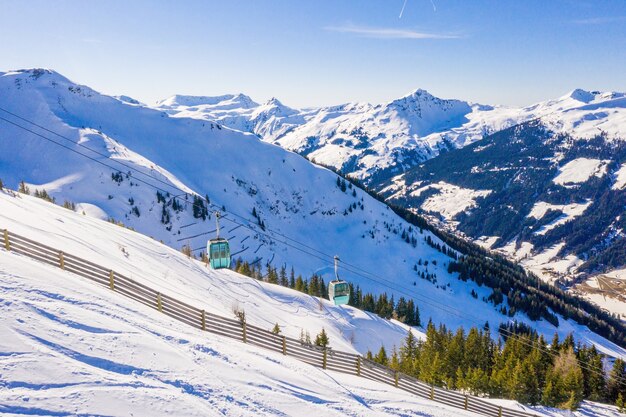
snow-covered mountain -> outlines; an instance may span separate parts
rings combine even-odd
[[[32,192],[45,190],[59,202],[74,203],[77,212],[103,219],[111,218],[178,249],[185,243],[198,255],[215,229],[211,212],[195,195],[207,196],[215,208],[223,209],[222,234],[230,240],[234,257],[261,264],[287,265],[306,276],[317,272],[328,280],[332,275],[332,255],[338,254],[346,264],[341,275],[366,291],[413,298],[419,305],[422,319],[445,323],[451,328],[481,325],[489,321],[495,334],[498,323],[512,320],[500,307],[488,301],[492,289],[470,282],[459,281],[458,274],[447,272],[452,258],[431,246],[447,246],[430,232],[408,224],[386,206],[359,189],[343,182],[329,170],[316,166],[300,156],[246,134],[207,120],[170,116],[163,111],[152,109],[135,102],[102,95],[87,87],[75,84],[55,72],[44,70],[27,70],[4,73],[0,76],[0,107],[14,114],[2,112],[0,144],[0,176],[6,185],[14,187],[23,179]],[[570,320],[560,318],[558,329],[545,320],[531,322],[524,313],[517,311],[513,318],[530,324],[549,338],[556,330],[563,336],[573,331],[579,341],[593,341],[597,336]],[[453,306],[464,314],[451,314],[449,306]],[[114,165],[121,173],[114,172],[102,163]],[[450,111],[464,105],[451,102]],[[417,112],[415,108],[407,105],[406,111]],[[158,194],[150,184],[162,189]],[[20,129],[16,125],[27,127],[31,132]]]
[[[0,391],[0,413],[11,415],[97,415],[206,416],[229,415],[252,416],[290,416],[313,415],[336,416],[383,416],[416,415],[433,417],[472,416],[476,414],[417,398],[392,386],[309,366],[295,359],[192,328],[81,277],[0,248],[0,348],[2,384]],[[0,227],[108,267],[151,287],[222,316],[231,317],[234,306],[246,312],[247,322],[269,330],[277,322],[284,334],[297,337],[302,329],[314,333],[323,328],[329,333],[331,347],[357,353],[384,344],[390,349],[401,342],[408,329],[405,325],[348,307],[337,307],[326,301],[317,299],[292,290],[244,277],[227,270],[215,271],[143,235],[51,204],[29,196],[0,191]],[[513,401],[491,400],[498,404],[543,416],[619,416],[615,407],[587,402],[575,413],[521,406]],[[417,329],[411,329],[419,339],[424,335]],[[624,356],[626,352],[617,349],[613,354]]]
[[[568,96],[557,102],[561,104],[582,99],[600,102],[569,109],[498,132],[472,145],[445,153],[376,186],[389,200],[419,212],[430,214],[433,219],[489,248],[494,249],[519,262],[548,282],[566,285],[574,292],[582,294],[623,319],[626,315],[626,295],[623,284],[626,268],[625,234],[626,180],[626,124],[620,121],[626,113],[626,102],[622,95],[607,101],[605,96],[578,93],[575,98]]]
[[[602,92],[590,92],[577,89],[559,98],[520,108],[474,104],[459,100],[446,100],[435,97],[424,90],[419,89],[401,98],[384,104],[353,103],[315,109],[297,110],[286,107],[274,99],[262,105],[249,105],[250,100],[235,110],[229,97],[203,97],[180,99],[175,96],[156,105],[174,115],[212,120],[240,130],[255,133],[264,140],[305,155],[319,163],[336,168],[369,184],[387,179],[438,155],[440,151],[463,147],[493,133],[522,122],[541,118],[555,131],[566,132],[578,137],[590,137],[603,130],[609,137],[622,136],[626,130],[626,99],[624,93]]]
[[[592,192],[577,192],[579,187],[594,178],[608,179],[595,194],[606,191],[619,194],[626,182],[624,162],[617,149],[626,137],[626,93],[575,90],[560,97],[524,107],[485,106],[456,100],[441,100],[422,90],[385,104],[355,103],[298,112],[292,109],[250,121],[252,113],[261,114],[261,107],[237,112],[239,124],[226,123],[234,128],[255,133],[265,140],[306,155],[317,163],[333,167],[358,178],[384,194],[394,202],[436,215],[456,232],[461,231],[485,246],[495,248],[520,261],[530,270],[552,281],[563,278],[580,280],[587,296],[616,313],[626,316],[626,294],[619,294],[608,301],[596,278],[585,283],[588,274],[606,273],[612,287],[619,286],[626,264],[613,254],[599,261],[600,255],[615,252],[623,232],[619,222],[621,199],[611,199],[610,210],[594,207],[603,200]],[[505,225],[518,217],[508,214],[491,216],[494,200],[510,194],[509,200],[518,198],[511,188],[496,186],[497,180],[483,177],[505,177],[514,167],[544,169],[545,162],[536,158],[551,159],[549,166],[562,174],[550,172],[541,184],[526,182],[526,186],[539,187],[561,186],[557,194],[527,196],[527,201],[536,205],[525,207],[515,229],[504,231],[486,217]],[[501,148],[516,140],[515,134],[499,139],[502,145],[487,151],[494,144],[484,139],[516,125],[538,121],[550,134],[532,145],[531,159],[518,158],[519,154]],[[599,210],[607,215],[595,224],[605,223],[609,215],[616,221],[570,236],[563,235],[575,218],[582,225]],[[182,105],[171,114],[227,122],[218,113]],[[544,226],[532,238],[526,237],[527,218]],[[565,244],[577,239],[589,241],[593,245]],[[438,156],[442,149],[454,154]],[[463,148],[477,142],[471,150]],[[607,264],[599,269],[598,262]]]

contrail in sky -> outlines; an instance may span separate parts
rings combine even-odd
[[[401,19],[406,6],[408,0],[405,0],[402,7],[401,11],[399,15],[399,19]],[[436,7],[434,1],[435,0],[430,0],[433,7],[434,12],[436,12]]]
[[[399,19],[401,19],[405,8],[408,0],[405,0],[399,16]]]

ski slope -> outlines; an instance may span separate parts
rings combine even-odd
[[[78,276],[20,255],[0,250],[0,374],[3,378],[0,393],[0,413],[12,415],[61,415],[294,416],[313,415],[336,416],[470,416],[474,414],[417,398],[395,388],[352,376],[321,370],[287,357],[194,329]],[[294,291],[240,276],[228,270],[213,271],[150,238],[124,228],[79,214],[32,197],[0,192],[0,226],[120,271],[146,284],[222,315],[230,316],[233,304],[244,310],[249,322],[269,329],[277,321],[286,335],[296,335],[302,327],[312,331],[324,327],[329,334],[332,348],[355,351],[384,342],[399,342],[407,332],[407,327],[348,307],[340,308],[316,299]],[[615,408],[586,402],[577,416],[618,416]],[[539,415],[552,416],[565,415],[558,411],[540,409]],[[508,407],[529,410],[513,402],[506,402]],[[413,328],[418,337],[424,336]]]
[[[314,415],[335,416],[389,416],[412,415],[444,417],[468,416],[472,414],[420,399],[392,387],[351,376],[323,371],[288,357],[247,346],[233,340],[197,331],[145,307],[70,274],[0,250],[0,309],[3,319],[0,325],[0,373],[3,377],[0,392],[0,415],[84,415],[119,416],[138,415],[161,416],[294,416]]]

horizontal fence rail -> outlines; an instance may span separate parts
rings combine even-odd
[[[490,417],[536,417],[536,415],[495,405],[477,397],[429,385],[400,372],[354,354],[316,346],[248,324],[245,320],[239,320],[220,316],[188,304],[169,295],[156,290],[110,269],[11,232],[4,228],[2,232],[2,242],[0,246],[5,250],[26,256],[83,277],[135,301],[157,310],[166,315],[197,329],[237,340],[295,358],[308,364],[328,370],[345,373],[388,384],[419,397]]]

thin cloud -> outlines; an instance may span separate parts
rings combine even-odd
[[[345,25],[343,26],[332,26],[323,28],[327,31],[352,34],[362,37],[382,39],[457,39],[463,37],[456,34],[444,34],[418,31],[409,29],[383,28],[378,28],[349,25]]]
[[[572,23],[584,25],[596,25],[617,22],[624,21],[626,20],[626,16],[611,16],[607,17],[597,17],[584,19],[574,20],[573,19]]]

